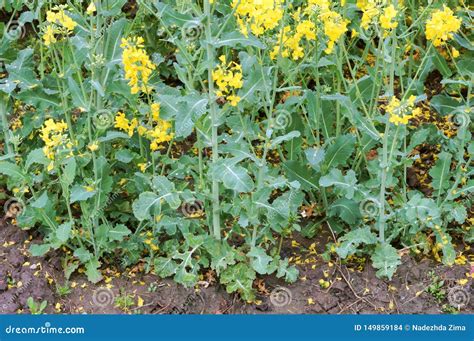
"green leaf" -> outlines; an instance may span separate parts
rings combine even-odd
[[[87,200],[95,195],[97,191],[96,190],[90,191],[84,186],[76,185],[72,188],[71,192],[70,201],[71,204],[78,201],[83,201]]]
[[[246,264],[244,263],[238,263],[237,265],[231,266],[226,269],[222,274],[220,279],[221,283],[226,286],[226,292],[231,293],[238,292],[244,300],[253,301],[255,297],[254,291],[252,287],[254,281],[256,277],[255,271]]]
[[[6,175],[8,177],[15,181],[21,181],[25,179],[25,176],[20,167],[16,165],[9,162],[3,161],[4,162],[0,162],[0,174]]]
[[[27,157],[25,164],[26,171],[28,171],[31,166],[32,165],[36,163],[47,166],[51,162],[45,156],[42,148],[38,148],[30,152]]]
[[[36,199],[31,205],[31,206],[35,208],[42,209],[47,205],[48,201],[49,200],[47,191],[44,191],[41,195],[41,196]]]
[[[59,241],[63,243],[66,243],[69,239],[71,234],[72,224],[71,222],[67,222],[60,225],[58,227],[56,231],[56,236]]]
[[[46,244],[32,244],[29,249],[29,251],[33,257],[39,257],[43,256],[50,250],[51,246],[52,245]]]
[[[110,241],[123,241],[124,237],[125,237],[131,234],[131,232],[126,226],[122,224],[118,224],[113,228],[108,231],[108,236]]]
[[[66,163],[63,174],[62,179],[62,180],[66,186],[70,186],[74,181],[76,173],[76,169],[77,167],[75,158],[69,158]]]
[[[293,131],[289,133],[282,136],[279,136],[277,137],[271,142],[270,149],[272,149],[281,144],[282,142],[289,141],[301,135],[299,131]]]
[[[345,165],[350,158],[354,151],[355,145],[355,136],[349,134],[347,135],[342,135],[336,138],[332,144],[327,148],[325,158],[325,163],[326,169],[334,168],[340,165]]]
[[[155,274],[162,278],[165,278],[171,276],[175,274],[178,268],[178,264],[173,260],[171,258],[159,257],[154,260],[154,266]]]
[[[152,192],[145,192],[140,194],[139,198],[134,202],[132,206],[135,217],[140,221],[151,218],[151,210],[153,210],[153,213],[160,214],[161,210],[161,202],[162,198]]]
[[[91,258],[92,260],[92,254],[86,249],[82,247],[79,248],[75,250],[73,255],[79,259],[81,263],[87,263]]]
[[[284,260],[280,260],[279,263],[277,273],[277,277],[280,278],[284,277],[285,281],[289,283],[293,283],[297,280],[299,273],[298,269],[294,266],[289,266],[288,262],[288,258]]]
[[[336,216],[340,218],[348,224],[353,226],[361,217],[360,209],[358,203],[353,200],[350,200],[345,198],[341,198],[332,203],[329,208],[329,215],[332,217],[336,217]]]
[[[308,168],[304,165],[296,161],[288,161],[283,163],[283,167],[289,180],[292,181],[298,181],[301,185],[304,190],[310,190],[315,188],[318,189],[316,174],[312,169]]]
[[[250,263],[255,271],[258,273],[263,275],[272,273],[272,272],[276,270],[270,267],[270,263],[273,261],[272,257],[268,256],[265,251],[262,248],[258,247],[252,247],[251,250],[247,255],[251,260]]]
[[[69,77],[68,78],[68,87],[71,95],[72,101],[75,107],[85,108],[88,112],[88,104],[85,98],[84,98],[80,88],[76,81],[71,76]]]
[[[436,196],[439,197],[444,194],[446,190],[450,188],[450,184],[449,180],[451,176],[450,173],[450,168],[451,164],[452,156],[451,154],[445,152],[441,152],[438,156],[438,160],[434,166],[431,169],[429,173],[432,178],[432,186],[437,192]]]
[[[328,187],[335,186],[338,191],[336,192],[344,194],[347,199],[352,199],[357,188],[357,181],[355,172],[350,169],[344,177],[339,169],[332,169],[328,175],[320,178],[319,184],[323,187],[327,188]]]
[[[252,179],[248,174],[247,170],[243,167],[237,165],[231,164],[233,163],[226,160],[221,160],[216,166],[213,170],[213,176],[219,181],[223,182],[224,186],[229,189],[239,192],[251,192],[254,188],[254,183]]]
[[[440,114],[444,116],[451,114],[458,109],[459,106],[461,106],[461,103],[452,97],[451,96],[441,95],[435,95],[430,101],[430,105]]]
[[[115,153],[115,159],[119,161],[127,164],[131,162],[134,158],[133,154],[127,149],[121,149]]]
[[[323,148],[319,148],[317,147],[315,148],[310,148],[305,150],[305,154],[308,161],[310,165],[315,171],[319,172],[320,170],[320,166],[323,161],[325,157],[325,152]]]
[[[237,31],[226,32],[219,40],[213,42],[214,47],[218,48],[224,46],[230,46],[235,47],[236,45],[240,45],[243,47],[247,47],[252,46],[257,48],[262,49],[266,48],[265,44],[264,44],[256,38],[250,35],[246,37]]]
[[[175,132],[177,137],[188,137],[192,132],[196,121],[206,112],[207,108],[208,100],[204,98],[192,95],[194,96],[188,96],[183,99],[186,101],[182,101],[177,104],[179,109],[176,115],[175,124]]]
[[[181,203],[178,193],[176,193],[175,187],[173,183],[169,181],[166,177],[162,176],[155,176],[153,179],[153,184],[154,188],[159,192],[160,198],[165,200],[169,205],[172,209],[176,209],[180,207]]]
[[[390,281],[398,266],[401,262],[400,257],[396,249],[387,243],[377,245],[374,253],[371,258],[373,263],[374,268],[379,270],[375,273],[379,277],[387,277]]]
[[[95,284],[102,280],[102,275],[98,269],[99,269],[100,265],[99,261],[96,259],[92,259],[85,265],[86,269],[86,274],[89,281]]]
[[[362,244],[369,245],[375,244],[377,242],[377,238],[373,232],[372,232],[368,226],[364,228],[359,228],[351,231],[342,236],[339,240],[340,246],[336,248],[336,251],[339,256],[344,259],[353,254],[357,251],[357,247]]]

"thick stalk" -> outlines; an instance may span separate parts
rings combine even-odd
[[[212,163],[214,166],[217,164],[219,156],[218,143],[218,120],[217,105],[215,99],[214,86],[212,74],[212,67],[214,59],[214,52],[212,44],[211,17],[211,9],[209,0],[204,0],[204,13],[206,17],[206,26],[205,30],[206,40],[207,64],[208,72],[208,95],[211,114],[212,134]],[[212,182],[212,221],[214,237],[219,240],[221,238],[220,223],[219,182],[213,177]]]
[[[1,96],[0,99],[0,117],[2,121],[3,132],[4,136],[4,142],[6,149],[6,154],[10,154],[14,152],[10,143],[9,134],[9,123],[7,117],[6,109],[8,100],[6,96]]]

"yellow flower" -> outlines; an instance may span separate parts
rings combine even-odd
[[[86,13],[89,15],[91,15],[96,12],[96,7],[93,1],[91,1],[91,2],[88,6],[86,10]]]
[[[434,46],[439,46],[445,42],[453,38],[453,34],[457,32],[460,29],[462,21],[457,17],[453,15],[453,11],[451,9],[444,5],[442,10],[435,10],[432,14],[431,18],[427,21],[426,26],[425,33],[428,40],[432,41]]]
[[[141,37],[132,37],[128,39],[122,39],[121,47],[123,48],[122,62],[123,62],[125,74],[125,79],[127,79],[131,88],[131,93],[136,94],[140,91],[147,93],[151,92],[151,87],[148,85],[149,79],[153,71],[156,67],[151,60],[144,48],[144,39]]]
[[[145,172],[147,165],[146,163],[140,163],[137,165],[140,170],[142,173]]]
[[[57,152],[70,149],[72,145],[67,135],[63,133],[67,130],[67,124],[63,121],[56,122],[52,119],[48,119],[44,124],[40,132],[40,136],[44,143],[43,152],[46,157],[51,160],[47,168],[48,171],[51,171],[54,167],[54,162]]]
[[[115,127],[124,131],[127,132],[130,137],[133,136],[134,131],[135,129],[138,125],[138,120],[135,118],[130,121],[126,118],[124,113],[120,112],[118,112],[115,118]]]
[[[241,31],[244,35],[248,36],[249,31],[255,35],[259,36],[270,30],[276,28],[283,16],[282,0],[232,0],[232,8],[235,9],[234,14]]]
[[[405,102],[402,102],[395,97],[392,97],[390,101],[386,107],[385,106],[385,110],[389,115],[389,122],[390,122],[397,126],[401,124],[406,125],[408,124],[409,120],[421,114],[421,109],[417,108],[413,109],[415,103],[416,97],[411,95]]]
[[[218,88],[216,91],[216,95],[220,97],[225,97],[231,106],[237,106],[240,100],[240,97],[236,95],[236,90],[242,88],[243,84],[243,79],[242,70],[240,65],[234,62],[227,63],[227,61],[224,55],[218,57],[221,63],[212,73],[212,77]]]
[[[99,149],[98,143],[96,142],[94,142],[88,145],[88,149],[93,152]]]
[[[397,11],[393,5],[389,5],[391,6],[386,7],[380,17],[380,24],[382,28],[388,31],[394,29],[398,26],[398,22],[392,20],[397,16]]]
[[[458,58],[460,54],[458,50],[456,48],[452,47],[451,51],[453,58]]]
[[[54,25],[47,25],[45,31],[43,35],[43,39],[46,46],[50,46],[52,44],[57,42],[55,35],[56,32],[53,26]]]
[[[323,21],[324,27],[324,31],[329,40],[325,52],[326,54],[330,54],[333,50],[335,44],[339,39],[347,30],[347,26],[349,23],[349,21],[341,18],[343,17],[338,13],[333,11],[329,11],[320,15]]]

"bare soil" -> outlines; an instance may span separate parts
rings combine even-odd
[[[328,237],[323,234],[314,241],[299,237],[295,238],[298,244],[287,244],[281,252],[299,261],[300,278],[296,283],[289,285],[272,276],[259,278],[255,283],[258,294],[258,302],[250,304],[243,302],[237,295],[229,294],[208,275],[196,288],[187,289],[168,279],[161,279],[154,275],[145,273],[143,264],[131,269],[121,270],[103,269],[105,280],[95,285],[88,282],[84,274],[75,273],[68,282],[71,293],[60,295],[57,288],[66,284],[61,264],[61,254],[52,252],[43,258],[31,257],[28,252],[29,244],[41,242],[39,236],[7,224],[0,224],[0,314],[30,313],[26,301],[30,296],[37,302],[45,300],[49,303],[44,312],[50,314],[117,314],[130,313],[153,314],[375,314],[409,314],[474,313],[474,299],[459,310],[451,307],[448,301],[448,293],[452,287],[457,286],[460,279],[469,279],[463,288],[471,296],[473,287],[470,265],[443,266],[431,259],[415,259],[407,254],[403,256],[401,265],[391,281],[379,279],[366,259],[354,259],[352,263],[324,262],[320,256]],[[431,270],[444,281],[442,288],[446,293],[437,299],[426,289],[433,283]],[[321,278],[331,283],[329,287],[323,289],[319,282]],[[313,242],[317,246],[312,253],[307,252]]]

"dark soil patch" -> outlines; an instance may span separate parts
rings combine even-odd
[[[223,288],[210,281],[202,281],[196,288],[187,289],[168,279],[163,280],[154,275],[144,273],[141,266],[120,272],[109,269],[103,271],[104,281],[95,285],[89,283],[84,274],[75,273],[67,284],[72,292],[62,295],[58,294],[58,288],[66,283],[61,266],[61,255],[53,252],[44,258],[31,257],[27,250],[31,243],[39,242],[38,238],[11,225],[0,225],[0,313],[29,313],[26,301],[31,296],[37,301],[49,301],[45,314],[64,313],[68,314],[85,313],[201,314],[257,314],[268,313],[291,314],[367,314],[371,313],[396,314],[432,314],[457,311],[449,307],[447,295],[438,301],[426,290],[432,282],[430,272],[434,271],[444,282],[443,289],[447,292],[471,271],[468,265],[442,266],[429,259],[416,260],[408,255],[403,256],[403,261],[392,281],[378,279],[368,260],[354,259],[347,264],[323,262],[320,256],[329,237],[322,235],[316,240],[309,240],[298,236],[294,242],[285,246],[283,252],[293,258],[300,270],[300,278],[295,284],[289,285],[271,276],[258,279],[256,283],[259,293],[258,304],[246,304],[236,295],[228,295]],[[474,313],[474,299],[461,309],[462,313]],[[472,295],[472,276],[464,286],[464,291]],[[321,278],[331,283],[329,287],[323,289],[319,283]],[[283,295],[274,295],[279,290]]]

